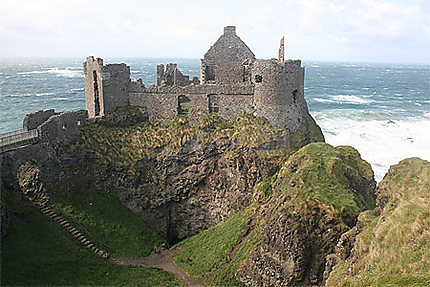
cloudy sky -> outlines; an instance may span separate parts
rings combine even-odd
[[[237,25],[237,32],[259,58],[276,57],[280,38],[285,34],[287,57],[307,60],[350,61],[404,63],[430,63],[430,0],[354,0],[346,1],[324,0],[205,0],[155,0],[151,1],[115,0],[110,1],[94,0],[0,0],[0,58],[11,57],[84,57],[91,55],[106,57],[181,57],[200,58],[222,33],[224,25]]]

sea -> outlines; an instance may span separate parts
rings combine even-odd
[[[305,96],[310,112],[323,132],[327,143],[334,146],[343,145],[350,145],[356,148],[364,159],[371,164],[377,181],[381,180],[390,166],[407,157],[419,157],[430,161],[430,65],[420,64],[385,64],[305,61],[301,64],[305,67]],[[22,128],[22,122],[26,114],[40,110],[53,108],[58,111],[85,109],[84,82],[82,63],[85,59],[0,59],[0,134]],[[157,64],[177,63],[182,72],[191,76],[199,76],[200,59],[165,59],[105,58],[105,63],[115,63],[124,62],[130,65],[132,79],[141,78],[145,85],[155,84]]]

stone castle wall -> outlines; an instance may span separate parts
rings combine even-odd
[[[59,143],[64,144],[68,144],[70,141],[78,136],[83,126],[85,126],[87,123],[88,114],[86,110],[80,110],[74,111],[62,112],[54,115],[37,127],[39,132],[39,136],[42,142],[48,142],[51,144],[55,144]]]
[[[119,106],[125,106],[129,105],[128,97],[130,82],[130,70],[128,66],[123,63],[121,64],[115,64],[103,65],[103,59],[90,56],[86,60],[83,65],[84,69],[85,79],[86,109],[90,117],[102,116],[105,115]]]
[[[252,112],[253,96],[253,85],[244,85],[240,86],[232,85],[190,85],[182,87],[174,86],[151,86],[146,88],[138,82],[132,82],[129,96],[130,100],[130,105],[141,106],[145,107],[148,113],[150,121],[160,121],[165,123],[173,119],[181,113],[180,108],[187,109],[188,119],[193,120],[200,116],[205,115],[211,112],[209,105],[212,104],[211,108],[216,109],[212,111],[227,119],[238,115],[242,112]],[[181,99],[185,99],[183,103],[180,103]]]
[[[56,114],[53,108],[48,110],[42,110],[32,113],[26,115],[23,121],[23,130],[27,130],[26,131],[35,129],[40,125],[43,123],[52,116]]]

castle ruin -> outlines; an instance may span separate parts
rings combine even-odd
[[[304,116],[308,114],[307,106],[304,97],[304,71],[300,60],[284,60],[284,38],[281,39],[278,58],[268,59],[256,59],[254,54],[249,48],[236,34],[236,28],[232,26],[224,27],[224,33],[206,53],[201,61],[200,80],[196,76],[192,79],[180,72],[176,64],[162,65],[157,65],[157,84],[146,87],[141,80],[131,81],[130,76],[130,67],[124,64],[112,64],[104,65],[103,60],[92,56],[88,57],[84,63],[86,107],[90,118],[106,115],[117,107],[130,105],[145,107],[148,113],[150,121],[159,121],[165,123],[180,115],[187,115],[188,119],[192,120],[209,113],[216,113],[225,118],[232,118],[243,112],[247,112],[267,118],[274,127],[286,127],[293,133],[300,125]]]

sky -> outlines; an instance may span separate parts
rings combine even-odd
[[[189,0],[176,1],[170,0],[155,0],[151,1],[125,0],[104,1],[100,0],[0,0],[0,58],[17,57],[84,57],[91,55],[102,57],[140,57],[200,58],[223,32],[223,26],[234,25],[240,38],[245,41],[258,58],[268,58],[277,57],[280,38],[285,35],[286,47],[286,58],[309,60],[399,63],[430,63],[430,0],[348,0],[344,1],[326,0]]]

